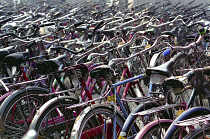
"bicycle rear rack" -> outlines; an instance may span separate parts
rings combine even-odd
[[[120,100],[122,101],[135,102],[140,102],[153,101],[160,101],[165,100],[163,98],[153,97],[138,97],[134,98],[130,97],[126,97],[126,98]]]
[[[134,116],[144,116],[155,113],[160,113],[158,112],[162,111],[169,109],[172,109],[176,107],[185,106],[181,104],[171,104],[169,105],[168,104],[161,106],[152,108],[144,111],[133,114],[131,115]]]
[[[40,78],[28,81],[26,81],[18,83],[6,83],[2,80],[10,79],[11,78],[15,78],[13,77],[5,77],[0,79],[0,85],[1,83],[0,88],[1,86],[2,85],[4,89],[8,92],[9,92],[11,88],[22,85],[27,84],[33,84],[39,81],[45,80],[48,79],[48,76],[44,76],[40,77]]]
[[[182,121],[178,121],[178,122],[174,124],[177,126],[183,127],[190,126],[194,125],[199,124],[199,125],[204,123],[210,120],[210,114],[206,115],[205,115],[193,118],[187,119]]]

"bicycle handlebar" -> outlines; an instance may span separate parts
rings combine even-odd
[[[181,76],[189,78],[187,79],[189,80],[194,76],[196,72],[198,72],[202,71],[204,74],[209,75],[210,75],[210,66],[205,66],[207,67],[193,69]]]
[[[123,62],[128,60],[138,55],[141,55],[145,53],[146,52],[147,52],[152,49],[156,46],[157,46],[157,42],[158,43],[160,39],[164,38],[168,38],[170,36],[168,35],[162,35],[158,37],[155,41],[152,46],[135,54],[126,58],[120,58],[112,59],[109,63],[110,66],[112,67],[113,64],[114,66],[115,62]]]
[[[76,51],[74,51],[70,49],[60,46],[56,47],[52,47],[51,50],[61,51],[60,50],[62,49],[73,54],[77,54],[83,52],[85,50],[83,49]]]
[[[176,18],[174,20],[164,23],[157,25],[150,25],[150,24],[147,26],[154,28],[158,28],[162,26],[167,25],[181,19],[181,21],[183,16],[181,15],[180,15],[176,16]],[[183,22],[184,22],[184,21],[183,20]]]
[[[41,24],[40,23],[39,27],[42,27],[55,25],[55,22],[49,22]]]
[[[194,46],[196,46],[200,41],[201,43],[201,41],[203,37],[203,35],[200,35],[196,42],[193,42],[191,43],[187,46],[173,46],[172,49],[188,49]]]

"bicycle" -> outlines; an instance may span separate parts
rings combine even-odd
[[[184,87],[184,84],[186,84],[186,79],[191,79],[194,74],[195,73],[199,71],[204,71],[208,73],[208,67],[201,69],[196,69],[189,72],[180,77],[174,77],[166,79],[166,84],[167,84],[173,87],[176,91],[177,95],[180,95],[181,101],[180,106],[176,104],[174,105],[176,106],[170,105],[166,105],[150,109],[146,111],[137,113],[132,115],[136,115],[145,116],[152,113],[157,113],[157,115],[162,111],[167,109],[169,108],[173,108],[173,109],[178,106],[179,106],[179,110],[177,113],[177,118],[173,121],[170,119],[159,119],[150,123],[141,129],[139,133],[137,134],[136,138],[153,138],[157,137],[158,138],[163,138],[165,135],[165,138],[182,138],[188,134],[189,130],[193,129],[191,128],[190,127],[188,131],[187,129],[177,127],[178,123],[182,126],[187,123],[177,122],[179,123],[176,122],[182,120],[185,118],[194,116],[206,113],[210,113],[208,109],[203,107],[197,107],[191,108],[194,102],[195,104],[197,97],[195,96],[202,95],[197,93],[193,92],[188,102],[184,102],[184,95],[188,89],[192,89],[188,87]],[[160,131],[161,132],[156,132],[156,131]],[[172,134],[173,132],[173,136],[171,136]],[[197,89],[193,90],[196,91],[196,90]],[[192,109],[187,109],[190,108]]]

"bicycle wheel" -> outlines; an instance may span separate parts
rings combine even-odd
[[[135,139],[162,139],[164,136],[164,134],[172,122],[172,120],[168,119],[158,119],[160,120],[153,121],[149,123],[140,130],[140,132],[136,135]]]
[[[153,121],[154,117],[147,116],[149,117],[144,118],[144,122],[141,117],[135,115],[134,117],[132,114],[146,110],[151,108],[160,106],[160,104],[156,102],[149,101],[147,102],[142,103],[135,108],[129,115],[126,120],[123,126],[121,131],[120,136],[126,138],[132,138],[132,137],[134,138],[136,134],[132,129],[132,126],[134,126],[136,131],[137,131],[138,134],[138,130],[139,132],[141,128],[143,128],[144,125],[152,121]]]
[[[177,139],[172,137],[175,137],[181,133],[184,138],[184,135],[182,134],[182,130],[179,129],[178,126],[174,125],[179,121],[180,121],[191,118],[203,115],[208,114],[210,113],[210,110],[206,108],[202,107],[195,107],[191,108],[185,111],[175,119],[171,125],[169,127],[166,133],[165,134],[164,138],[169,139],[167,138]],[[186,131],[190,131],[187,127],[186,130]]]
[[[181,53],[177,53],[171,60],[175,61],[174,62],[174,65],[171,67],[172,71],[171,71],[173,76],[180,76],[186,73],[187,71],[183,69],[190,69],[190,62],[188,58],[188,55],[186,54]],[[178,102],[180,100],[180,96],[175,95],[174,90],[172,88],[168,87],[168,92],[170,93],[167,93],[168,101],[169,104],[173,104]],[[189,93],[191,91],[184,91],[188,93],[184,93],[186,94],[183,93],[186,98],[183,99],[185,100],[189,100],[191,93]],[[188,95],[188,97],[185,96]],[[184,101],[187,102],[189,101]]]
[[[35,87],[28,87],[28,88],[16,91],[11,94],[5,99],[1,105],[0,110],[0,112],[4,121],[5,127],[4,138],[10,138],[14,137],[15,138],[19,138],[23,136],[28,129],[29,126],[32,119],[35,114],[36,110],[43,104],[45,98],[43,97],[37,96],[40,94],[46,94],[50,92],[46,89]]]
[[[169,94],[171,95],[171,98],[175,98],[173,100],[175,101],[172,103],[178,103],[176,104],[185,103],[190,107],[197,106],[201,106],[199,105],[199,101],[198,97],[193,93],[195,93],[193,89],[193,86],[189,85],[183,88],[185,89],[182,90],[182,94],[178,95],[173,94]]]
[[[75,118],[74,112],[71,110],[65,110],[65,107],[75,104],[79,103],[78,100],[72,97],[66,96],[61,96],[59,97],[58,97],[51,99],[41,106],[40,108],[34,117],[29,128],[29,129],[33,129],[36,130],[39,135],[38,136],[42,138],[54,138],[55,136],[60,138],[63,137],[65,138],[66,137],[70,138],[70,134]]]
[[[186,69],[190,69],[191,67],[191,65],[189,59],[189,55],[182,53],[178,53],[171,59],[174,61],[174,65],[172,67],[172,74],[173,76],[177,76],[182,75],[188,71],[183,70]]]
[[[141,60],[140,56],[137,56],[129,60],[128,60],[127,64],[130,72],[132,73],[130,74],[134,77],[135,76],[141,75],[139,74],[144,74],[146,71],[147,66],[148,68],[148,64],[146,63],[147,59],[146,61],[146,56],[144,55],[142,55],[142,57],[144,61]],[[149,77],[145,76],[147,77],[142,78],[144,79],[142,80],[143,79],[139,80],[141,86],[143,90],[143,92],[148,92],[148,86],[147,86],[149,83]],[[135,54],[134,52],[133,55]]]
[[[204,128],[199,127],[195,129],[187,135],[186,135],[184,139],[206,139],[210,138],[210,124],[207,124],[202,127]]]
[[[120,112],[114,112],[114,109],[109,105],[98,104],[90,107],[88,107],[82,111],[82,112],[77,118],[74,124],[71,135],[71,138],[78,139],[89,138],[99,138],[97,139],[105,138],[109,139],[113,138],[113,128],[114,116],[116,116],[116,129],[117,132],[116,135],[117,138],[119,134],[124,122],[124,118],[118,113]]]

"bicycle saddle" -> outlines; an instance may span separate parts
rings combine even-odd
[[[2,26],[1,29],[2,30],[11,29],[15,29],[19,27],[19,25],[18,25],[14,22],[10,23],[8,23]]]
[[[107,30],[103,30],[103,33],[106,35],[110,35],[110,34],[114,35],[114,32],[118,29],[115,27]]]
[[[27,61],[28,60],[30,56],[29,52],[18,52],[16,53],[10,54],[6,56],[3,60],[3,63],[7,64],[7,65],[12,67],[13,66],[18,66],[23,63]]]
[[[149,68],[146,70],[146,74],[150,76],[150,75],[155,74],[162,75],[168,77],[169,77],[171,72],[172,66],[174,63],[173,61],[169,61],[165,63],[156,67],[150,68]]]
[[[170,37],[174,37],[175,36],[173,32],[171,31],[164,31],[160,34],[163,35],[169,35]]]
[[[15,53],[16,51],[16,50],[15,46],[11,46],[4,48],[0,49],[0,61],[4,61],[2,60],[8,55],[12,53]]]
[[[155,29],[153,27],[152,29],[141,31],[137,32],[140,34],[145,35],[151,34],[155,34]]]
[[[164,31],[160,34],[163,35],[169,35],[170,37],[174,37],[176,32],[177,32],[178,28],[176,27],[171,30],[169,31]]]
[[[29,27],[21,26],[17,28],[17,30],[22,31],[27,31],[31,28]]]
[[[68,57],[65,55],[61,55],[61,56],[51,59],[36,63],[36,72],[39,74],[49,74],[57,71],[61,64],[62,64],[66,61]]]
[[[88,24],[84,24],[86,25],[82,25],[78,27],[76,27],[76,30],[80,32],[85,31],[87,31],[89,29],[90,25]]]
[[[90,77],[96,79],[103,79],[103,78],[107,80],[109,80],[113,78],[115,74],[114,70],[109,66],[107,65],[103,65],[99,66],[90,71]]]

